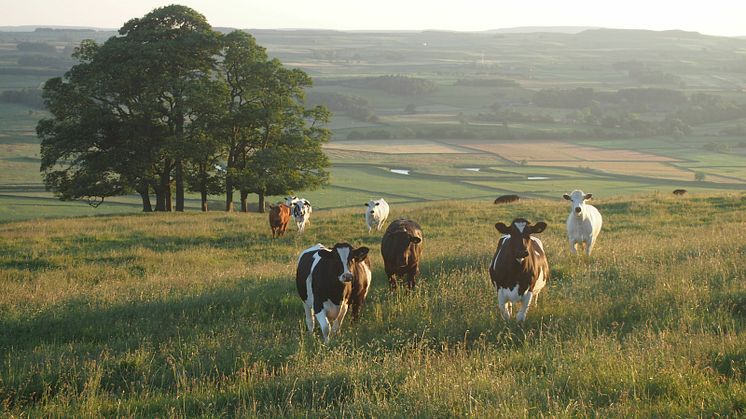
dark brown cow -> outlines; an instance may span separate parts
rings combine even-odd
[[[495,199],[494,204],[505,204],[515,202],[519,200],[520,199],[518,195],[512,194],[510,195],[504,195],[500,196]]]
[[[367,257],[369,250],[366,246],[355,249],[348,243],[337,243],[331,250],[320,243],[303,251],[298,260],[296,275],[296,284],[299,295],[303,302],[308,333],[313,333],[314,319],[318,320],[325,342],[329,341],[330,335],[338,333],[349,306],[353,308],[353,313],[358,313],[370,282],[370,271]]]
[[[284,204],[280,204],[276,206],[270,205],[269,218],[269,224],[272,231],[273,238],[283,236],[287,228],[290,218],[290,208]]]
[[[539,293],[549,278],[549,267],[542,243],[539,239],[530,235],[541,233],[548,226],[543,221],[533,225],[524,218],[516,218],[509,227],[502,223],[495,223],[496,229],[503,234],[499,241],[497,249],[489,268],[490,278],[497,292],[499,308],[504,319],[509,319],[512,313],[512,303],[522,301],[522,306],[517,316],[517,321],[524,321],[531,303],[536,301]]]
[[[407,284],[410,289],[414,288],[416,284],[416,277],[419,273],[419,264],[421,257],[423,245],[422,243],[423,235],[421,228],[416,222],[406,219],[397,219],[390,224],[382,238],[381,247],[381,251],[385,267],[385,271],[389,281],[391,289],[397,289],[397,281],[395,275],[400,277],[405,274],[407,275]]]
[[[674,191],[673,189],[673,194],[679,196],[685,195],[687,192],[687,190],[685,189],[675,189]]]

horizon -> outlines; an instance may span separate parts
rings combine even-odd
[[[366,4],[350,4],[341,0],[320,0],[312,3],[301,0],[282,0],[266,4],[249,4],[240,0],[213,1],[203,0],[170,1],[152,0],[134,0],[125,4],[108,0],[84,0],[72,2],[44,0],[30,0],[10,7],[0,19],[0,27],[59,27],[116,30],[130,19],[142,17],[154,9],[171,4],[182,4],[204,15],[212,27],[264,30],[330,30],[346,32],[359,31],[422,31],[477,32],[539,28],[593,28],[660,31],[677,30],[715,36],[732,37],[746,36],[740,17],[746,15],[746,2],[738,4],[722,0],[713,0],[704,5],[683,4],[667,0],[654,3],[632,0],[623,5],[598,4],[589,0],[568,1],[559,5],[548,0],[539,0],[530,4],[513,1],[498,5],[479,0],[466,0],[457,7],[452,7],[446,2],[428,2],[417,0],[404,3],[387,0],[382,0],[374,6]]]

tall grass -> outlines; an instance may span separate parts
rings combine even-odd
[[[730,194],[673,198],[655,195],[629,197],[596,203],[604,215],[604,228],[592,258],[569,256],[563,224],[568,210],[564,202],[532,201],[502,207],[479,201],[392,206],[393,216],[409,216],[421,223],[425,235],[422,277],[416,290],[389,293],[379,253],[380,234],[367,234],[361,210],[316,211],[305,234],[272,240],[265,214],[156,214],[20,222],[0,225],[0,411],[7,416],[364,416],[397,417],[462,416],[740,416],[746,408],[746,337],[746,195]],[[347,321],[328,347],[305,333],[301,303],[292,280],[298,252],[318,241],[330,245],[339,240],[372,247],[373,289],[357,325]],[[501,320],[486,269],[499,237],[492,225],[520,216],[550,224],[541,236],[548,253],[552,278],[523,325]]]

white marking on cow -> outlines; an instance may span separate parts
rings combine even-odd
[[[521,298],[518,294],[519,284],[517,284],[513,289],[501,288],[498,291],[498,305],[501,311],[503,318],[506,320],[510,319],[512,310],[512,302],[518,301]]]
[[[514,224],[519,231],[519,232],[523,233],[524,230],[527,224],[526,222],[515,222]]]
[[[539,272],[538,276],[535,282],[533,289],[533,293],[536,297],[537,299],[539,293],[544,287],[546,283],[545,277],[543,269],[540,269]]]
[[[343,272],[338,278],[340,282],[345,282],[345,279],[350,279],[352,275],[349,270],[348,264],[347,262],[349,257],[350,249],[349,247],[340,247],[336,249],[339,255],[340,261],[343,267]]]
[[[314,301],[314,297],[312,283],[312,274],[321,257],[317,253],[313,255],[312,264],[307,278],[306,279],[306,286],[307,298],[304,302],[304,306],[306,315],[306,323],[309,333],[313,333],[314,323],[313,311]],[[313,252],[317,252],[320,250],[329,250],[320,243],[305,250],[299,257],[297,265],[299,265],[301,259],[306,253]]]
[[[503,247],[507,241],[511,236],[509,235],[503,235],[499,240],[498,245],[499,249],[493,261],[492,268],[493,272],[496,268],[496,264],[501,251],[502,251]],[[505,239],[505,241],[502,240]]]
[[[368,292],[370,288],[372,280],[372,275],[371,271],[367,265],[367,264],[363,263],[364,275],[365,275],[367,280],[367,284],[364,293],[363,298],[367,297]]]

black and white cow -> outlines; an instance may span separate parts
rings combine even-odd
[[[320,244],[314,246],[303,251],[299,257],[296,275],[296,283],[298,292],[304,306],[306,323],[309,333],[313,333],[314,323],[314,316],[318,320],[325,343],[329,341],[331,334],[335,334],[339,331],[349,306],[358,304],[358,308],[352,307],[355,315],[363,301],[356,302],[356,295],[362,295],[363,299],[367,293],[371,278],[371,272],[367,255],[370,250],[366,247],[353,248],[349,243],[337,243],[330,249]],[[365,289],[363,293],[356,292],[362,285]]]
[[[517,316],[517,321],[524,321],[531,303],[536,301],[540,292],[549,278],[549,268],[542,242],[537,238],[530,235],[541,233],[548,225],[542,221],[534,225],[522,218],[516,218],[509,227],[502,223],[495,223],[496,229],[503,234],[499,241],[497,249],[489,268],[490,278],[497,292],[499,308],[504,319],[510,319],[512,312],[512,303],[522,301],[522,306]]]
[[[305,226],[309,221],[312,211],[312,207],[310,203],[307,199],[302,198],[296,200],[291,209],[293,218],[294,218],[299,233],[303,233]]]

